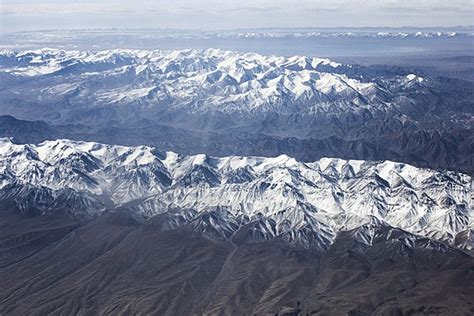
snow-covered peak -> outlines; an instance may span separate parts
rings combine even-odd
[[[151,107],[156,107],[165,105],[169,108],[183,108],[194,111],[248,112],[273,110],[287,113],[310,108],[336,100],[344,100],[358,105],[367,103],[380,97],[384,92],[384,88],[376,81],[353,75],[349,67],[326,59],[298,56],[289,57],[273,56],[266,56],[254,53],[241,53],[216,49],[171,51],[153,50],[112,50],[95,52],[51,49],[29,51],[4,51],[0,56],[5,62],[0,65],[0,73],[37,80],[35,95],[41,100],[67,97],[69,103],[123,105],[137,103]]]
[[[0,140],[0,168],[1,172],[0,200],[12,200],[20,205],[44,209],[65,207],[71,203],[84,207],[83,212],[99,214],[104,210],[121,206],[148,217],[173,209],[194,210],[179,217],[184,222],[196,220],[195,228],[204,233],[213,225],[212,234],[221,234],[224,239],[241,225],[255,221],[251,234],[255,239],[281,238],[291,243],[299,241],[325,248],[339,231],[353,229],[374,221],[431,238],[452,242],[467,234],[473,227],[473,216],[471,206],[471,177],[458,173],[417,168],[407,164],[389,161],[376,162],[327,158],[311,163],[302,163],[285,155],[270,158],[233,156],[218,158],[204,155],[182,156],[171,152],[163,153],[147,146],[131,147],[65,140],[48,141],[38,144],[16,144],[6,137]],[[462,242],[463,247],[471,247],[469,240]],[[57,203],[42,201],[41,196]]]

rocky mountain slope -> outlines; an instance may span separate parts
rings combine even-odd
[[[367,67],[340,64],[324,59],[297,56],[293,57],[264,56],[252,53],[238,53],[213,49],[174,51],[117,50],[95,52],[43,49],[32,51],[1,51],[0,56],[0,113],[20,120],[0,129],[2,135],[30,139],[34,137],[44,140],[55,136],[127,145],[147,144],[187,154],[205,153],[218,156],[237,155],[254,155],[271,156],[286,154],[305,161],[313,161],[326,156],[350,159],[401,161],[423,167],[446,168],[471,174],[473,170],[473,84],[461,80],[417,75],[395,67]],[[39,134],[25,132],[20,126],[43,125]],[[13,122],[5,116],[1,120]]]
[[[474,247],[474,224],[472,180],[474,173],[474,83],[396,67],[348,65],[306,56],[283,57],[218,50],[126,50],[88,51],[41,49],[29,51],[0,50],[0,315],[141,314],[176,315],[404,315],[423,314],[474,315]],[[263,33],[237,32],[204,35],[232,41],[240,38],[257,39],[342,37],[347,40],[404,41],[437,39],[450,42],[469,39],[470,35],[449,33],[341,33],[321,34],[312,31],[288,34],[267,30]],[[53,39],[59,35],[53,31],[46,34]],[[140,32],[130,31],[134,39]]]
[[[422,238],[413,243],[407,243],[407,234],[395,229],[377,229],[370,247],[356,241],[357,230],[340,233],[327,251],[321,252],[309,249],[295,248],[276,240],[248,243],[244,229],[230,241],[216,241],[193,233],[191,224],[169,231],[162,231],[160,217],[139,224],[126,211],[108,214],[82,225],[68,219],[45,216],[27,218],[7,212],[4,208],[0,214],[0,313],[40,315],[49,314],[136,314],[140,313],[166,315],[189,314],[228,314],[293,315],[299,313],[317,315],[367,315],[438,314],[467,315],[474,313],[472,298],[474,259],[458,250],[436,243],[437,247],[425,247],[429,240]]]
[[[38,144],[15,144],[8,137],[0,140],[0,201],[14,206],[17,210],[34,215],[68,213],[77,218],[93,218],[108,211],[125,210],[141,221],[159,216],[162,230],[171,230],[189,224],[194,232],[219,240],[229,240],[244,226],[248,240],[254,242],[277,239],[296,246],[324,250],[330,246],[341,231],[360,229],[357,238],[362,244],[371,245],[379,228],[400,229],[413,234],[403,237],[410,246],[418,239],[414,235],[442,241],[469,250],[473,247],[472,233],[473,223],[471,177],[459,173],[416,168],[410,165],[388,161],[375,162],[326,158],[310,163],[303,163],[284,155],[273,158],[233,156],[220,158],[203,155],[181,156],[172,152],[161,152],[151,146],[130,147],[64,140],[49,141]]]

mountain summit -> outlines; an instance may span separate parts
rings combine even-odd
[[[421,167],[449,169],[473,175],[472,128],[474,84],[465,81],[432,76],[395,67],[345,65],[325,59],[301,56],[283,57],[225,51],[216,49],[171,51],[115,50],[93,52],[49,49],[30,51],[0,51],[0,76],[3,84],[0,93],[0,136],[12,136],[25,143],[57,138],[65,138],[125,145],[148,145],[185,154],[205,153],[216,156],[273,156],[284,154],[309,162],[325,157],[336,157],[347,159],[399,161]]]
[[[471,234],[473,219],[470,196],[472,178],[466,175],[458,173],[417,168],[407,164],[384,161],[377,162],[324,158],[312,163],[303,163],[284,155],[271,158],[234,156],[218,158],[205,155],[183,156],[170,152],[162,152],[149,146],[131,147],[65,140],[47,141],[37,145],[14,144],[8,137],[0,140],[0,167],[2,174],[0,185],[0,200],[13,203],[19,211],[37,215],[68,213],[77,218],[92,218],[109,211],[125,210],[146,220],[160,215],[167,229],[175,229],[183,225],[190,225],[194,231],[218,239],[228,240],[240,229],[247,230],[247,239],[256,241],[278,238],[292,244],[310,248],[327,249],[341,231],[359,229],[363,242],[369,244],[374,232],[371,227],[390,227],[468,249],[472,249],[472,240],[463,238]]]

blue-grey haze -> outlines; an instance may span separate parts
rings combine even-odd
[[[227,28],[262,27],[293,27],[308,26],[312,27],[357,26],[401,26],[405,25],[422,26],[440,26],[469,25],[473,24],[474,0],[386,0],[382,1],[368,0],[297,0],[252,0],[228,1],[206,0],[197,1],[191,0],[159,1],[141,0],[119,0],[115,1],[99,0],[77,0],[73,1],[47,0],[1,0],[0,5],[0,29],[4,32],[41,29],[104,28],[128,28],[145,27],[222,29]]]

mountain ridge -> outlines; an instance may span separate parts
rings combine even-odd
[[[36,145],[14,144],[8,137],[0,140],[0,165],[3,175],[0,182],[0,200],[14,202],[21,211],[37,214],[59,212],[68,208],[72,215],[81,218],[95,217],[109,210],[123,209],[146,219],[163,213],[168,222],[164,225],[173,228],[190,223],[198,233],[221,239],[228,239],[241,227],[249,224],[249,234],[256,240],[279,238],[305,246],[327,248],[340,231],[354,229],[376,219],[382,223],[433,239],[445,241],[468,249],[472,249],[469,232],[473,227],[471,192],[472,178],[466,175],[449,171],[422,169],[405,164],[388,161],[376,162],[324,158],[312,163],[303,163],[285,155],[271,158],[234,156],[219,158],[205,155],[183,156],[170,152],[163,152],[148,146],[131,147],[108,145],[91,142],[63,140],[47,141]]]
[[[9,120],[1,130],[3,136],[20,136],[27,140],[42,138],[77,138],[114,144],[151,145],[185,154],[205,153],[218,156],[239,155],[268,156],[287,154],[306,161],[316,160],[325,156],[371,160],[375,159],[400,161],[424,167],[453,169],[472,174],[474,169],[472,146],[472,98],[473,84],[459,80],[413,73],[394,67],[368,67],[335,63],[330,60],[303,56],[285,57],[233,52],[214,49],[174,51],[118,50],[92,52],[39,49],[34,51],[1,51],[0,56],[0,74],[2,83],[0,115],[10,115],[23,121],[13,122]],[[31,121],[43,121],[49,126],[38,126],[33,131]],[[26,126],[24,132],[19,125]]]

